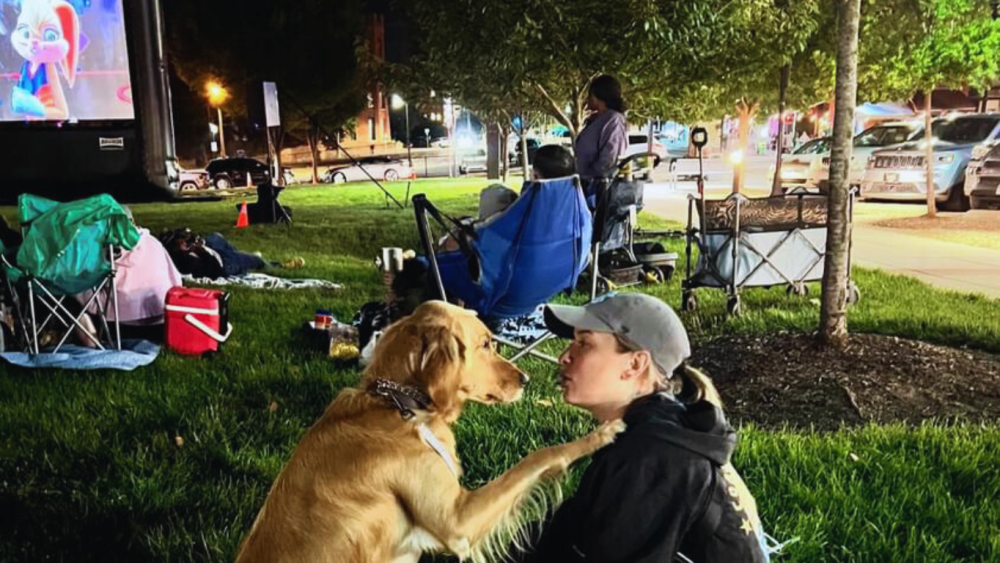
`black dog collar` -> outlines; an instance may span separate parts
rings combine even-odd
[[[376,379],[369,386],[367,390],[370,395],[381,398],[398,410],[404,420],[408,420],[415,415],[414,410],[427,410],[434,402],[422,391],[412,386],[402,385],[396,382],[384,379]]]

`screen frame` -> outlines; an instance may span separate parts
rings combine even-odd
[[[132,108],[133,112],[133,118],[115,118],[76,120],[4,120],[0,119],[0,130],[42,130],[46,129],[61,130],[70,129],[88,131],[132,129],[138,126],[140,119],[138,110],[135,101],[135,87],[137,79],[135,55],[137,47],[134,30],[131,29],[133,17],[129,0],[117,0],[122,8],[122,23],[124,27],[126,55],[128,63],[129,84],[133,94]],[[3,40],[9,40],[9,36],[3,36]]]

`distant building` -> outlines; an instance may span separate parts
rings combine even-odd
[[[360,148],[368,151],[359,154],[372,154],[376,152],[384,152],[388,147],[397,148],[396,143],[392,140],[389,119],[389,100],[381,84],[376,83],[368,94],[367,107],[357,116],[354,134],[349,134],[340,140],[341,145],[352,153]],[[365,34],[373,55],[379,59],[385,60],[385,32],[384,17],[380,14],[369,14],[367,17]]]

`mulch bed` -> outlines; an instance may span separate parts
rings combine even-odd
[[[934,219],[925,216],[890,219],[873,222],[875,226],[909,230],[953,230],[995,232],[1000,228],[1000,212],[988,210],[971,210],[964,213],[939,212]]]
[[[818,349],[812,335],[798,334],[724,336],[699,344],[690,362],[710,375],[720,390],[728,416],[734,424],[750,422],[769,429],[784,426],[833,430],[843,425],[902,422],[914,424],[933,419],[940,422],[1000,420],[1000,357],[980,352],[939,346],[890,336],[854,334],[844,351]]]

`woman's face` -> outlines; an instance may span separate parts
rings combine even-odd
[[[627,404],[635,397],[636,387],[636,378],[626,375],[632,375],[634,352],[619,352],[616,338],[612,334],[577,330],[573,341],[560,357],[560,363],[562,370],[562,383],[564,399],[567,403],[587,409]]]
[[[603,111],[607,109],[606,103],[596,97],[593,93],[589,93],[586,103],[587,109],[594,111],[599,112]]]

